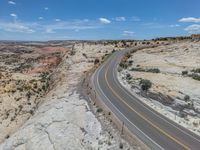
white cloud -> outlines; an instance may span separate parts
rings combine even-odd
[[[134,35],[134,32],[132,31],[123,31],[123,36],[129,36],[130,37]]]
[[[118,21],[126,21],[126,18],[124,17],[116,17],[115,20]]]
[[[200,25],[196,24],[192,24],[194,25],[191,25],[185,28],[184,30],[188,32],[189,33],[193,34],[194,33],[200,33]]]
[[[39,20],[43,20],[45,18],[41,17],[38,17]]]
[[[111,22],[111,21],[105,18],[99,18],[100,23],[105,24],[110,24]]]
[[[4,22],[0,22],[0,29],[5,31],[12,32],[16,32],[27,33],[31,33],[36,32],[34,30],[27,26],[21,23],[12,23]]]
[[[46,31],[46,33],[56,33],[53,29],[49,28],[47,28]]]
[[[49,8],[47,7],[45,7],[44,10],[49,10]]]
[[[6,31],[9,32],[13,32],[30,33],[36,32],[41,33],[55,33],[58,31],[62,31],[71,30],[75,31],[86,30],[97,29],[103,27],[96,21],[91,21],[87,20],[83,19],[85,20],[78,20],[66,21],[52,22],[44,23],[46,22],[19,22],[15,20],[14,22],[4,22],[0,21],[0,30]]]
[[[56,22],[60,22],[62,20],[60,19],[55,19]]]
[[[178,24],[173,24],[168,27],[174,28],[175,27],[180,27],[180,25]]]
[[[17,18],[17,14],[12,13],[9,15],[15,18]]]
[[[186,18],[182,18],[178,21],[180,22],[184,22],[195,23],[200,23],[200,18],[188,17]]]
[[[136,16],[132,16],[134,17],[131,17],[131,21],[138,22],[142,20],[138,17]]]
[[[54,33],[58,30],[72,30],[76,31],[76,32],[81,30],[96,29],[102,27],[96,23],[92,21],[87,20],[83,19],[85,20],[77,20],[66,22],[68,21],[62,21],[62,20],[58,22],[54,22],[53,24],[42,25],[43,30],[44,28],[45,33]]]
[[[8,1],[8,4],[15,5],[16,5],[16,2],[12,1]]]

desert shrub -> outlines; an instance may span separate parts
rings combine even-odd
[[[115,51],[115,49],[113,49],[112,52],[113,54]]]
[[[108,141],[108,145],[111,145],[111,141]]]
[[[182,71],[182,75],[187,75],[188,73],[188,71]]]
[[[200,75],[194,73],[189,76],[191,77],[195,80],[196,80],[200,81]]]
[[[121,149],[123,149],[123,143],[120,142],[119,147]]]
[[[132,71],[145,72],[145,70],[141,68],[131,68],[131,72]]]
[[[190,100],[190,96],[186,95],[184,97],[184,101],[188,102]]]
[[[142,43],[143,45],[147,43],[143,41]]]
[[[26,94],[27,99],[29,100],[31,96],[32,95],[30,91],[29,90]]]
[[[102,108],[98,108],[96,112],[99,113],[103,111],[103,109]]]
[[[124,62],[120,62],[119,66],[124,69],[127,69],[128,67],[127,63],[123,61]]]
[[[187,117],[187,114],[185,112],[181,111],[179,111],[179,115],[182,119],[183,118]]]
[[[132,78],[130,74],[128,74],[130,73],[126,74],[126,80],[131,80]]]
[[[152,84],[150,80],[148,80],[142,79],[140,82],[141,89],[144,91],[148,91],[149,88],[151,88]]]
[[[126,53],[125,56],[125,57],[130,58],[131,56],[131,54],[130,53]]]
[[[139,63],[138,65],[137,63],[136,67],[140,67]]]
[[[38,86],[36,81],[33,85],[33,88],[36,89],[37,89]]]
[[[130,67],[133,63],[133,60],[129,60],[128,63]]]
[[[41,81],[41,82],[45,82],[45,81],[49,80],[49,72],[44,72],[40,75]]]
[[[34,114],[34,110],[30,110],[29,112],[32,116]]]
[[[75,55],[76,53],[73,49],[70,53],[71,56]]]
[[[37,82],[35,81],[37,80],[33,79],[29,81],[31,84]]]
[[[126,42],[127,41],[123,40],[120,42],[124,45],[122,46],[126,46]]]
[[[87,59],[88,58],[86,54],[84,53],[81,54]]]
[[[23,91],[23,88],[21,87],[17,87],[17,90],[21,92]]]
[[[195,69],[191,70],[191,72],[198,73],[200,73],[200,68]]]
[[[41,88],[38,88],[38,93],[39,93],[43,90]]]
[[[21,63],[18,67],[14,68],[14,71],[18,72],[22,72],[24,70],[31,68],[33,66],[31,64]]]
[[[25,86],[23,87],[25,91],[30,91],[32,89],[31,85],[25,84],[27,85],[23,85]]]
[[[145,72],[157,73],[160,73],[160,70],[157,68],[151,68],[153,69],[149,69]]]
[[[189,109],[195,108],[194,107],[194,106],[193,102],[189,102],[191,103],[188,103],[186,107]]]
[[[10,136],[11,135],[6,135],[5,139],[6,138],[7,140]]]
[[[44,84],[42,87],[43,92],[44,91],[46,91],[46,86]]]
[[[198,127],[199,125],[199,123],[197,122],[193,122],[193,126]]]
[[[96,58],[94,62],[95,65],[99,63],[100,62],[98,58]]]

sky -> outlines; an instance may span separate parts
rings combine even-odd
[[[200,0],[0,0],[0,40],[27,40],[31,41],[62,40],[91,40],[114,39],[150,39],[160,37],[179,36],[200,33]]]

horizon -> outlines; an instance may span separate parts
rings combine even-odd
[[[115,0],[105,1],[107,0],[97,1],[89,0],[84,2],[79,0],[69,1],[60,0],[59,3],[55,1],[50,2],[46,0],[40,1],[28,2],[24,0],[17,1],[15,0],[7,0],[0,2],[0,41],[40,41],[63,40],[148,40],[163,37],[187,36],[200,33],[200,19],[198,15],[200,12],[199,5],[200,7],[200,2],[196,0],[192,2],[185,0],[178,0],[174,2],[171,0],[163,2],[156,0],[149,2],[142,0],[133,1],[129,0],[121,0],[113,1]]]
[[[77,40],[79,39],[75,40],[77,39],[59,39],[53,40],[55,39],[47,40],[1,40],[0,38],[0,42],[44,42],[59,41],[82,41],[80,42],[84,41],[88,42],[92,41],[91,42],[95,41],[93,42],[98,41],[130,41],[128,40],[133,41],[151,41],[156,39],[169,38],[173,38],[186,37],[190,37],[194,34],[190,34],[188,35],[174,36],[168,37],[170,36],[166,37],[158,37],[150,39],[96,39],[98,40],[92,39],[83,39]]]

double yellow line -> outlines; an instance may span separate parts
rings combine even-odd
[[[169,134],[153,123],[144,116],[143,115],[139,113],[135,110],[129,105],[128,104],[128,103],[119,96],[110,85],[108,81],[107,77],[109,66],[108,64],[108,66],[105,73],[105,79],[107,84],[109,88],[113,93],[115,96],[116,96],[128,107],[140,117],[156,129],[163,134],[169,138],[174,141],[181,146],[186,150],[191,150],[189,147],[182,143],[178,140]]]

